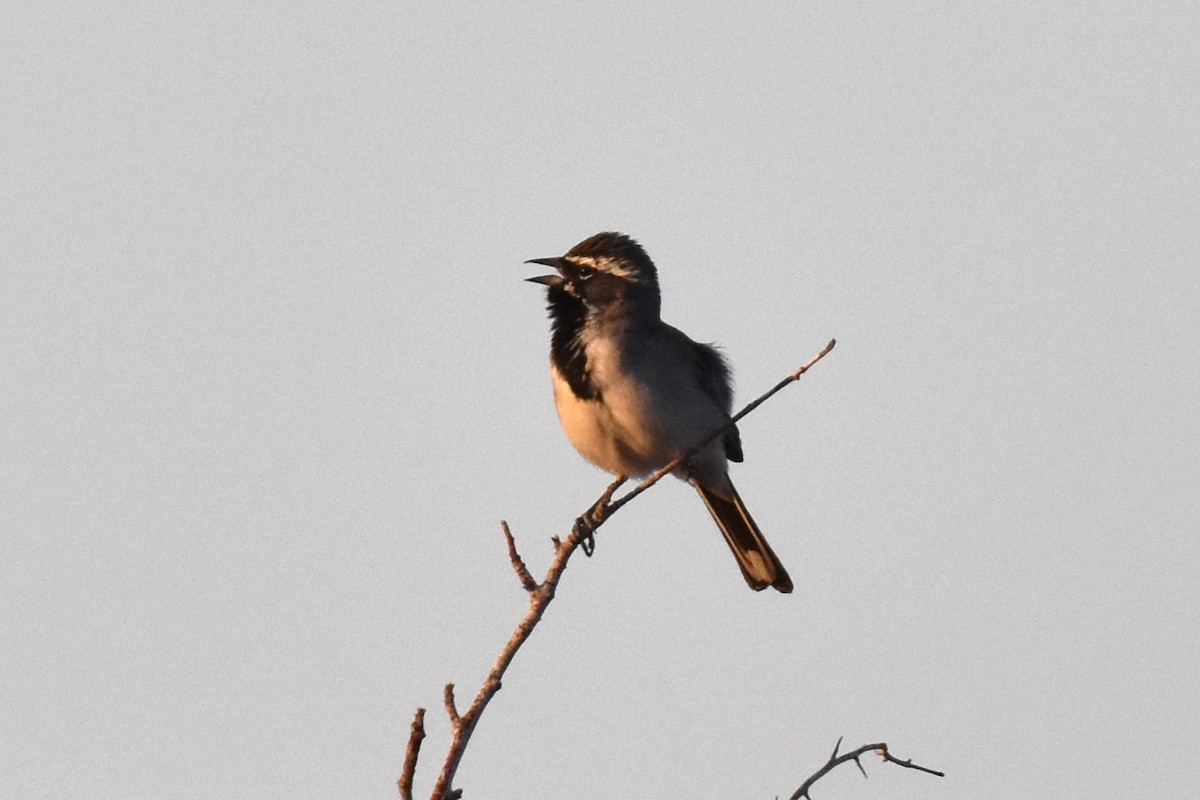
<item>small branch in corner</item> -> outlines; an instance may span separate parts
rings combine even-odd
[[[890,754],[887,744],[883,742],[864,745],[839,756],[839,750],[844,738],[840,736],[827,762],[807,779],[790,795],[789,800],[812,799],[808,792],[814,784],[838,766],[853,761],[865,778],[867,774],[860,760],[860,756],[873,751],[885,761],[940,777],[945,777],[943,772],[915,764],[911,760],[898,760]]]

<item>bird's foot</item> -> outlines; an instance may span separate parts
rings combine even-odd
[[[590,557],[594,554],[595,547],[594,530],[590,521],[584,517],[579,517],[576,521],[576,529],[579,534],[579,544],[585,556]]]

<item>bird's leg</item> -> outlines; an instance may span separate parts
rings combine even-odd
[[[595,550],[594,530],[605,518],[608,506],[615,491],[627,480],[627,476],[618,475],[615,481],[610,484],[602,495],[589,509],[585,514],[576,520],[575,528],[580,534],[580,546],[586,556],[591,557]]]

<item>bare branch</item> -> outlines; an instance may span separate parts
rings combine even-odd
[[[515,541],[507,522],[502,519],[501,524],[507,545],[510,561],[523,587],[527,592],[532,593],[537,590],[537,584],[529,572],[527,567],[517,550]]]
[[[822,351],[766,393],[745,407],[727,423],[702,440],[693,448],[652,475],[615,503],[609,503],[613,494],[625,480],[623,476],[614,481],[591,507],[577,519],[569,535],[564,540],[553,536],[554,556],[542,582],[536,583],[517,551],[515,540],[507,524],[501,522],[514,571],[531,598],[529,607],[488,673],[481,688],[467,711],[459,715],[454,704],[452,683],[447,685],[444,699],[452,727],[451,741],[445,761],[431,795],[432,800],[455,800],[462,792],[452,788],[454,777],[475,727],[485,708],[501,687],[503,677],[516,653],[529,637],[554,598],[558,583],[575,549],[584,549],[589,556],[594,531],[618,509],[682,464],[699,450],[787,385],[795,381],[829,352],[836,344],[832,339]],[[402,793],[405,787],[401,782],[402,800],[411,800]],[[411,791],[411,774],[408,785]]]
[[[860,760],[861,755],[872,751],[881,756],[885,762],[894,763],[904,767],[917,770],[943,778],[945,773],[915,764],[910,760],[901,761],[890,755],[887,744],[882,742],[864,745],[839,757],[838,752],[843,739],[840,737],[835,745],[833,752],[827,762],[807,779],[790,795],[789,800],[811,799],[809,791],[816,782],[838,766],[853,761],[865,778],[867,774]]]
[[[426,737],[423,724],[425,712],[425,708],[417,708],[410,730],[410,734],[401,775],[397,783],[401,800],[412,800],[412,784],[422,741]]]

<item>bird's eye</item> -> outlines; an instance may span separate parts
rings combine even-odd
[[[583,266],[585,267],[579,267],[577,271],[578,278],[585,281],[595,276],[596,272],[595,268]]]

